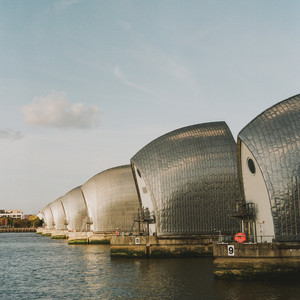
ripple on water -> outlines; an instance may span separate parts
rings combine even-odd
[[[34,233],[1,233],[0,238],[0,299],[117,299],[222,299],[239,300],[262,299],[266,300],[289,299],[299,299],[300,289],[297,283],[249,282],[215,281],[212,274],[212,259],[110,259],[108,245],[71,246],[64,240],[52,240],[48,237],[43,237]]]

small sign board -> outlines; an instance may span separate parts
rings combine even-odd
[[[247,234],[243,233],[240,232],[236,234],[234,238],[236,242],[241,243],[245,242],[246,240],[246,235]]]
[[[234,245],[227,245],[228,256],[234,256],[235,255],[234,252]]]
[[[137,237],[135,239],[135,244],[140,244],[140,239],[141,238]]]

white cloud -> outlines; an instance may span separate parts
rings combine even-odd
[[[6,130],[0,130],[0,139],[1,139],[18,140],[23,138],[23,134],[21,132],[13,130],[14,129],[8,129]]]
[[[94,106],[87,107],[82,103],[71,104],[67,99],[64,93],[53,92],[46,97],[37,97],[30,103],[22,107],[22,109],[24,116],[24,121],[30,125],[52,127],[63,129],[74,128],[87,129],[95,127],[99,124],[100,118],[100,112],[98,107]]]
[[[142,86],[132,82],[127,79],[123,73],[121,73],[119,66],[115,66],[113,71],[116,76],[117,77],[125,84],[131,87],[142,91],[146,93],[152,95],[157,96],[159,96],[150,90]]]

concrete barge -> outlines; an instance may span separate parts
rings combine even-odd
[[[68,232],[68,243],[71,244],[109,244],[110,242],[110,235],[102,234],[97,234],[90,232]]]
[[[182,239],[172,237],[166,238],[158,238],[155,236],[113,236],[111,239],[111,249],[110,251],[111,257],[195,257],[212,256],[212,239],[206,236],[194,238],[180,238]]]
[[[238,244],[240,243],[220,244],[213,244],[214,268],[214,277],[217,279],[227,279],[242,280],[279,278],[297,274],[300,275],[300,243],[250,243]]]
[[[89,244],[110,244],[110,242],[111,234],[99,234],[91,232],[75,232],[64,230],[50,230],[43,228],[38,228],[37,230],[37,234],[41,234],[44,236],[50,236],[52,240],[53,239],[66,239],[68,240],[68,244],[76,245]]]

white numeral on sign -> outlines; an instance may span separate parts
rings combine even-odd
[[[234,245],[227,245],[228,256],[234,256]]]

